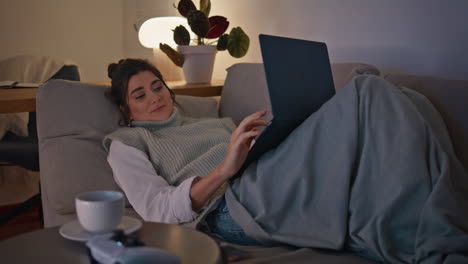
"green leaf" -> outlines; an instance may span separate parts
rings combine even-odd
[[[177,8],[179,12],[182,16],[187,17],[188,12],[192,10],[196,10],[196,6],[195,5],[192,1],[193,0],[180,0],[178,4]]]
[[[206,15],[202,12],[198,10],[192,10],[187,13],[187,20],[190,27],[192,31],[193,32],[199,37],[204,38],[207,34],[209,30],[209,21]]]
[[[210,13],[211,7],[211,1],[209,0],[200,0],[200,11],[202,11],[208,18]]]
[[[189,45],[190,41],[190,35],[188,31],[183,25],[179,25],[174,29],[174,33],[173,37],[176,44],[181,45]]]
[[[229,38],[229,36],[228,34],[224,34],[219,37],[217,45],[217,50],[219,51],[223,51],[227,49],[228,42]]]
[[[240,28],[242,27],[235,27],[230,32],[228,41],[227,48],[231,56],[238,58],[243,57],[247,52],[250,44],[250,40],[246,33]]]
[[[176,66],[181,67],[182,67],[184,63],[184,59],[185,59],[183,54],[181,54],[168,45],[166,44],[160,43],[159,47],[172,61]]]

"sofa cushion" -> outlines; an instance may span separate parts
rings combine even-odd
[[[455,153],[462,163],[468,172],[468,103],[468,80],[453,80],[424,76],[407,75],[397,74],[387,74],[384,78],[389,81],[398,86],[403,86],[417,91],[426,96],[439,111],[445,122],[453,144]]]
[[[105,86],[94,85],[77,82],[58,80],[53,80],[41,85],[37,98],[37,115],[40,161],[40,171],[41,183],[47,191],[46,197],[53,208],[62,214],[74,212],[74,196],[81,192],[104,189],[113,190],[119,189],[113,179],[112,172],[107,162],[107,155],[102,146],[102,140],[105,135],[119,128],[119,111],[104,94],[109,88]],[[213,99],[188,96],[176,96],[176,100],[181,106],[184,112],[193,117],[217,117],[217,102]]]
[[[267,109],[268,113],[264,119],[268,120],[272,118],[271,111],[271,107],[268,93],[265,75],[264,68],[262,63],[238,63],[227,69],[228,73],[222,92],[219,109],[221,116],[227,116],[232,117],[237,124],[246,116],[256,111]],[[379,69],[371,65],[360,63],[335,63],[331,65],[335,89],[337,90],[343,87],[355,76],[362,74],[369,74],[380,75]]]

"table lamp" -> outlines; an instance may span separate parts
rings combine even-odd
[[[171,17],[157,17],[146,20],[141,26],[138,33],[138,37],[140,42],[144,47],[153,49],[153,62],[160,71],[166,81],[177,81],[183,79],[182,69],[174,64],[159,48],[159,43],[166,43],[174,48],[178,45],[173,41],[173,29],[179,25],[183,25],[187,28],[189,28],[186,18],[180,17]]]

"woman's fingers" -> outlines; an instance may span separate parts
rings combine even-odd
[[[266,115],[267,111],[266,110],[262,110],[254,113],[244,118],[241,122],[236,130],[233,134],[235,136],[243,132],[251,130],[253,127],[260,126],[266,126],[268,122],[263,120],[258,120],[261,118]]]
[[[259,129],[252,129],[252,130],[242,133],[231,142],[232,146],[234,151],[238,151],[242,150],[243,147],[246,147],[247,152],[253,139],[261,133]]]
[[[257,127],[253,127],[245,132],[242,127],[240,128],[238,127],[233,135],[232,135],[230,144],[226,158],[222,165],[223,169],[227,175],[234,175],[239,169],[245,160],[251,144],[252,140],[262,132]],[[257,124],[263,124],[261,121]],[[261,116],[260,114],[256,116]]]
[[[268,122],[264,120],[255,120],[250,123],[250,124],[246,126],[246,130],[249,130],[255,127],[262,126],[267,126]]]
[[[239,136],[237,139],[241,145],[243,143],[248,143],[249,146],[252,139],[253,139],[261,133],[259,129],[257,128],[253,128],[255,129],[250,130],[239,135]]]
[[[244,118],[239,125],[240,126],[245,126],[255,120],[257,120],[266,115],[267,110],[263,110],[254,113]]]

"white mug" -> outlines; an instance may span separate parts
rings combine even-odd
[[[79,194],[75,198],[75,203],[76,211],[80,224],[86,231],[94,233],[101,233],[110,232],[118,226],[122,219],[124,208],[124,196],[121,192],[115,191],[94,191]]]

